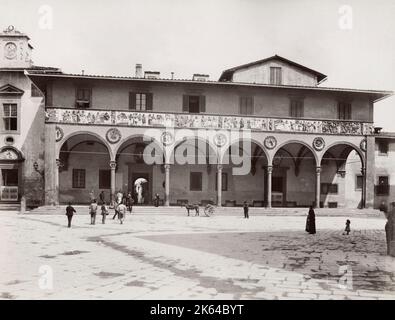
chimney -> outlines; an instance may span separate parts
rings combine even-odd
[[[142,64],[136,64],[135,73],[135,77],[138,78],[142,78]]]
[[[193,76],[192,80],[195,81],[207,81],[209,79],[209,75],[205,74],[193,74]]]
[[[158,71],[145,71],[144,74],[144,78],[149,79],[159,79],[160,77],[160,72]]]

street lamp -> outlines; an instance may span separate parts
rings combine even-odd
[[[38,169],[38,164],[36,160],[33,164],[33,167],[36,172],[38,172],[43,178],[43,172]]]

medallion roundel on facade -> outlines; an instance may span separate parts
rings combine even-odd
[[[360,149],[364,152],[366,152],[367,148],[367,141],[365,137],[360,143]]]
[[[62,129],[60,127],[56,126],[55,130],[56,138],[56,142],[58,142],[63,139],[64,135],[64,133]]]
[[[107,131],[106,136],[107,141],[113,144],[119,142],[122,136],[121,137],[121,132],[116,128],[112,128]]]
[[[319,151],[323,150],[323,149],[325,146],[325,142],[323,138],[321,137],[316,137],[313,141],[312,145],[315,150]]]
[[[217,133],[214,137],[214,143],[217,147],[221,147],[225,145],[227,141],[227,136],[226,138],[225,134],[221,133]]]
[[[265,147],[268,149],[272,149],[276,147],[277,143],[277,141],[275,137],[273,136],[269,136],[265,138],[264,143]]]
[[[172,134],[171,133],[166,131],[161,134],[161,140],[162,144],[166,146],[172,144],[174,140],[174,138]]]

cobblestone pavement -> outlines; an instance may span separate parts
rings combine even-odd
[[[310,235],[304,232],[305,218],[286,216],[256,216],[246,219],[236,216],[193,217],[158,215],[129,215],[123,225],[109,218],[107,224],[90,225],[89,216],[75,215],[72,229],[66,228],[66,217],[58,215],[18,215],[10,213],[0,213],[0,299],[395,299],[395,259],[385,255],[384,218],[352,218],[350,236],[342,235],[344,224],[347,217],[317,217],[317,235]]]

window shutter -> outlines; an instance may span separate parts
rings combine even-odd
[[[189,110],[189,96],[187,95],[183,95],[183,112],[188,112]]]
[[[199,100],[200,106],[200,113],[205,113],[206,111],[206,105],[205,96],[201,95],[203,96],[200,96]]]
[[[132,92],[130,92],[129,95],[129,109],[132,110],[136,110],[136,93]]]
[[[146,110],[152,110],[153,108],[153,94],[151,93],[147,93],[146,96]]]
[[[351,105],[349,102],[347,105],[347,119],[346,117],[347,120],[351,119]]]
[[[304,117],[304,102],[302,101],[298,101],[298,117]]]

